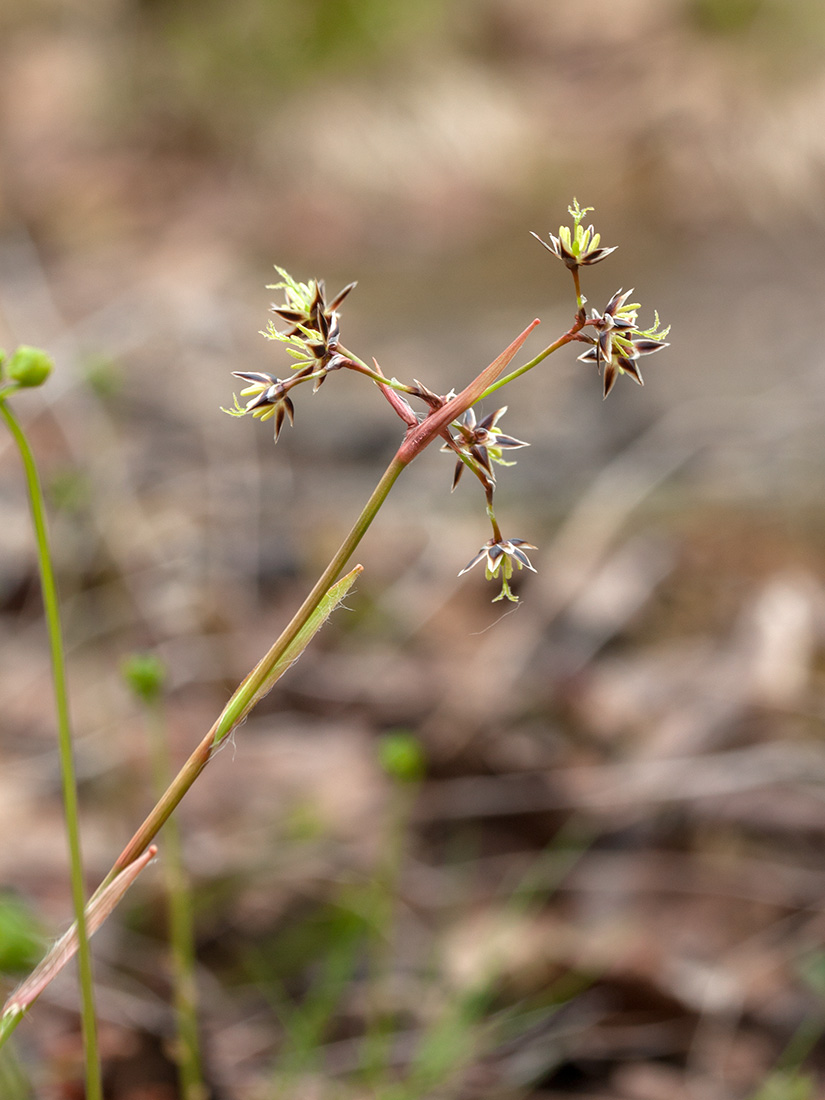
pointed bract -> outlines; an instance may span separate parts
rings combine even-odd
[[[603,398],[606,399],[613,387],[618,376],[618,369],[615,364],[611,362],[605,366],[603,378]]]
[[[650,339],[633,339],[633,345],[638,355],[647,355],[652,354],[670,346],[669,343]]]
[[[339,307],[345,299],[357,285],[357,281],[353,281],[342,289],[329,304],[328,308],[332,311],[337,311]]]
[[[644,385],[642,377],[637,364],[635,360],[622,356],[617,356],[615,360],[615,364],[619,371],[630,376],[636,382],[640,385]]]

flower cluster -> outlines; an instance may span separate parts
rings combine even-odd
[[[641,356],[651,354],[667,346],[665,340],[670,328],[660,329],[658,313],[650,329],[640,329],[637,324],[639,303],[627,303],[632,291],[617,290],[602,313],[592,309],[589,320],[584,307],[586,301],[579,287],[579,268],[599,262],[614,251],[616,247],[601,247],[600,236],[591,225],[583,226],[584,217],[594,208],[580,207],[576,199],[568,209],[573,221],[573,228],[561,226],[558,237],[549,233],[549,243],[533,233],[539,242],[566,265],[573,275],[579,309],[574,338],[591,346],[578,358],[585,362],[594,362],[603,378],[603,396],[607,397],[620,374],[626,374],[642,386],[643,381],[638,365]],[[595,337],[578,330],[591,325],[596,331]]]
[[[279,330],[271,320],[262,335],[269,339],[285,343],[287,352],[295,361],[292,368],[297,372],[289,379],[281,379],[271,373],[235,371],[232,375],[250,384],[240,394],[251,399],[242,406],[235,395],[232,409],[222,410],[235,418],[250,414],[263,421],[274,418],[274,440],[278,439],[284,421],[294,422],[294,405],[287,393],[296,385],[312,379],[316,391],[330,372],[342,366],[347,360],[339,350],[339,321],[338,308],[356,284],[351,282],[339,292],[331,302],[326,301],[324,283],[318,279],[300,284],[282,268],[276,268],[283,280],[266,288],[284,291],[285,301],[280,305],[272,304],[271,311],[291,325],[287,330]]]
[[[639,304],[626,302],[634,290],[624,292],[620,289],[614,294],[601,314],[593,308],[589,324],[596,329],[597,337],[579,337],[589,341],[592,345],[577,358],[584,362],[595,362],[600,373],[603,368],[603,392],[606,399],[620,374],[626,374],[640,385],[644,384],[638,365],[639,357],[660,351],[669,345],[664,341],[671,327],[660,330],[659,316],[656,312],[654,323],[649,329],[640,329],[637,324]]]
[[[234,395],[234,408],[222,410],[236,417],[249,413],[263,421],[275,417],[274,438],[277,442],[284,419],[288,419],[291,426],[294,422],[294,406],[287,394],[290,387],[298,379],[282,380],[271,374],[260,372],[232,372],[233,376],[252,384],[240,392],[242,396],[251,396],[245,406],[241,406]]]
[[[241,396],[248,399],[244,406],[235,398],[229,415],[273,419],[276,440],[285,421],[294,422],[292,388],[313,380],[316,391],[331,371],[343,368],[371,379],[406,426],[406,435],[395,458],[403,466],[438,435],[445,442],[441,449],[457,458],[452,485],[455,490],[466,466],[473,473],[484,491],[492,536],[459,575],[483,561],[487,578],[501,580],[501,592],[495,599],[517,600],[509,585],[516,569],[535,571],[526,552],[536,547],[522,539],[504,539],[492,505],[496,484],[495,466],[513,466],[504,453],[530,444],[504,433],[498,424],[508,407],[502,406],[478,420],[473,405],[538,366],[547,356],[574,341],[587,345],[579,360],[595,364],[603,382],[603,393],[606,398],[620,375],[626,374],[642,386],[639,360],[665,348],[669,327],[662,328],[657,313],[650,329],[638,327],[639,304],[629,301],[633,291],[617,290],[601,313],[593,308],[588,316],[580,284],[582,268],[596,264],[614,252],[616,247],[603,246],[594,226],[583,224],[592,207],[581,207],[576,199],[568,208],[572,223],[545,239],[532,235],[570,271],[575,289],[576,312],[570,328],[530,360],[505,375],[504,371],[538,321],[534,321],[491,365],[459,393],[437,394],[415,379],[411,385],[386,376],[376,360],[373,368],[340,343],[339,308],[356,283],[349,284],[328,302],[322,280],[300,283],[279,267],[281,281],[268,289],[283,291],[283,301],[271,308],[285,329],[271,321],[262,335],[285,345],[294,367],[288,378],[251,370],[233,373],[246,384]],[[408,399],[419,399],[427,408],[423,414],[414,410]],[[445,417],[443,410],[453,400],[456,404]]]

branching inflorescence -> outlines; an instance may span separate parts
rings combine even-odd
[[[639,303],[628,303],[632,291],[617,290],[601,313],[594,308],[587,316],[579,275],[580,268],[598,263],[614,252],[616,247],[603,247],[593,225],[582,224],[593,208],[580,207],[576,199],[568,209],[574,225],[560,227],[558,236],[550,233],[547,240],[532,235],[570,270],[574,281],[577,310],[570,329],[525,365],[476,392],[454,418],[434,424],[438,413],[458,400],[454,391],[440,396],[416,380],[407,385],[385,375],[374,359],[372,368],[340,343],[339,307],[356,284],[352,282],[327,303],[323,281],[297,282],[283,269],[277,268],[282,281],[267,288],[284,291],[284,303],[272,305],[272,312],[289,326],[282,330],[271,320],[262,335],[284,344],[288,355],[294,359],[292,376],[282,378],[263,372],[234,372],[234,376],[249,384],[240,394],[248,399],[244,406],[235,398],[229,415],[273,419],[276,442],[285,420],[294,422],[294,404],[290,393],[301,384],[312,380],[314,393],[333,370],[350,369],[373,379],[407,428],[407,462],[438,434],[443,443],[441,449],[456,457],[452,488],[456,487],[465,468],[473,473],[485,492],[487,514],[492,526],[492,536],[458,575],[484,561],[487,579],[501,579],[499,599],[517,600],[509,585],[515,568],[535,571],[525,551],[537,548],[521,538],[504,539],[492,508],[496,479],[494,467],[515,465],[503,457],[503,452],[530,445],[503,432],[498,423],[508,408],[504,405],[478,421],[473,405],[529,370],[566,343],[577,341],[589,345],[578,359],[595,365],[603,380],[603,394],[606,398],[620,375],[627,375],[642,386],[639,358],[664,349],[669,328],[662,329],[656,313],[653,326],[644,330],[637,323]],[[424,413],[415,413],[407,398],[417,399],[425,405]],[[428,432],[415,431],[433,421],[434,431]]]

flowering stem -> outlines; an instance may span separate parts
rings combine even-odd
[[[71,893],[78,934],[78,957],[87,1100],[102,1100],[101,1068],[98,1049],[92,965],[85,911],[85,891],[80,836],[77,786],[66,680],[65,658],[59,612],[57,588],[50,553],[43,493],[33,453],[21,425],[6,401],[0,398],[0,414],[6,422],[21,455],[30,503],[45,614],[51,654],[52,676],[56,710],[63,800],[70,862]]]
[[[125,848],[91,899],[93,904],[121,872],[140,858],[225,739],[244,719],[289,663],[285,658],[291,656],[302,636],[334,589],[353,581],[346,577],[336,585],[336,581],[374,519],[404,468],[457,417],[478,401],[482,391],[503,372],[539,321],[535,320],[487,367],[458,395],[428,414],[423,421],[410,424],[405,437],[350,531],[308,595],[276,642],[237,688],[216,721],[175,777]],[[353,580],[359,567],[349,575]],[[0,1046],[4,1037],[0,1032]]]
[[[349,533],[290,622],[268,652],[240,684],[216,721],[121,854],[101,887],[105,887],[117,873],[139,856],[161,828],[208,762],[216,748],[247,715],[270,680],[273,671],[305,626],[348,562],[404,468],[455,418],[477,401],[483,388],[501,374],[539,321],[533,321],[514,341],[457,396],[408,429],[406,436]]]
[[[406,464],[396,456],[389,465],[348,535],[288,625],[267,653],[237,688],[220,715],[121,854],[102,885],[101,890],[120,871],[140,855],[169,817],[211,758],[218,746],[246,716],[267,684],[272,672],[310,618],[354,552]]]

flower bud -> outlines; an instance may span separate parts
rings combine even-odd
[[[152,653],[133,654],[122,663],[122,674],[127,684],[135,695],[143,702],[148,704],[156,702],[160,696],[166,676],[166,668],[163,662]]]
[[[9,380],[17,382],[20,387],[25,388],[37,387],[43,384],[49,376],[54,366],[53,361],[49,355],[40,349],[23,345],[19,347],[8,360],[5,369],[5,374]]]
[[[423,778],[426,768],[425,756],[419,739],[412,734],[402,730],[397,730],[384,735],[379,743],[378,750],[379,761],[384,771],[394,779],[401,782],[415,782]]]

